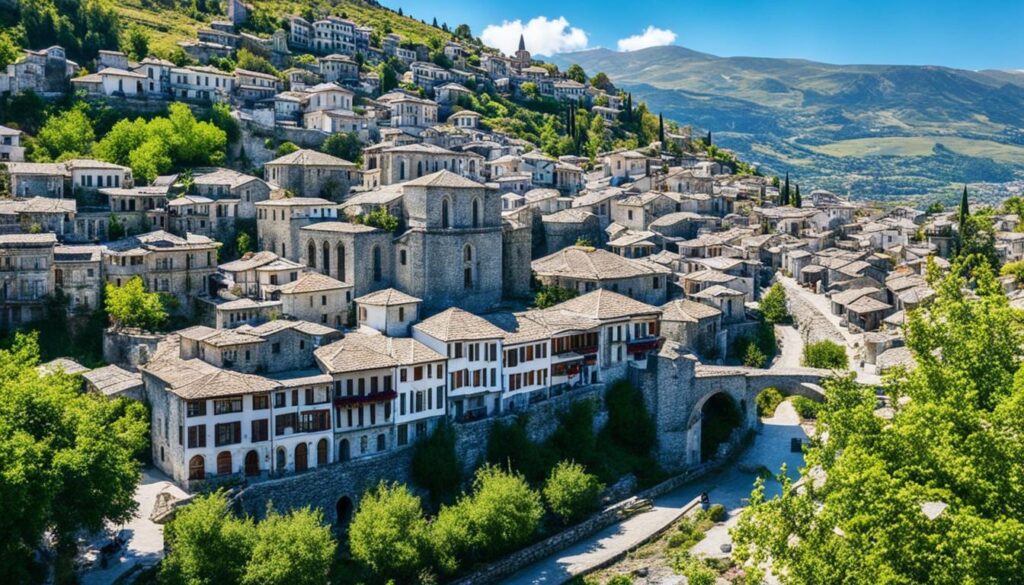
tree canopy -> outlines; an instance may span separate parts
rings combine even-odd
[[[121,399],[112,401],[96,394],[78,392],[78,379],[62,372],[42,373],[37,369],[40,360],[37,334],[16,334],[12,347],[0,351],[0,499],[6,511],[0,519],[0,583],[27,583],[32,554],[46,531],[51,531],[61,546],[74,548],[74,536],[80,530],[99,530],[107,521],[122,522],[130,518],[136,507],[133,497],[140,466],[134,455],[147,449],[148,413],[142,404]]]
[[[159,294],[154,292],[147,292],[141,277],[136,276],[120,287],[107,282],[105,293],[105,303],[107,312],[116,327],[137,328],[149,331],[154,331],[160,328],[167,320],[167,313]]]
[[[819,431],[806,452],[810,478],[799,488],[785,478],[781,495],[768,499],[761,481],[734,531],[735,555],[755,573],[770,561],[774,573],[786,584],[877,583],[990,584],[1019,582],[1024,570],[1024,483],[1018,479],[1024,475],[1024,369],[1020,368],[1024,330],[1020,313],[1010,307],[986,260],[971,256],[958,262],[947,276],[940,276],[932,264],[928,277],[938,293],[931,304],[908,314],[907,343],[917,365],[911,369],[899,369],[884,380],[892,408],[891,416],[878,416],[873,388],[858,386],[851,375],[824,383],[827,398],[818,415]]]

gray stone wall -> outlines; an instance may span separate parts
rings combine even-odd
[[[532,231],[529,226],[517,228],[512,228],[507,224],[503,230],[503,240],[502,265],[503,271],[503,293],[506,298],[526,298],[530,296],[531,275]]]
[[[164,336],[138,331],[116,331],[112,329],[105,329],[103,336],[103,359],[105,363],[117,365],[126,369],[134,371],[138,369],[138,366],[146,363],[156,350],[157,345]]]

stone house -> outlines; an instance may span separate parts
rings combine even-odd
[[[229,101],[234,90],[235,78],[233,73],[228,73],[209,66],[186,66],[184,67],[174,67],[170,73],[170,88],[172,97],[180,100],[225,103]]]
[[[649,174],[650,158],[636,151],[615,151],[605,155],[602,160],[602,165],[605,177],[611,177],[616,178],[620,177],[629,178],[636,178],[643,177]]]
[[[321,197],[332,200],[340,200],[346,198],[351,187],[359,183],[360,179],[357,165],[346,160],[313,150],[302,149],[267,162],[264,166],[265,175],[271,184],[300,196]]]
[[[11,194],[17,197],[27,197],[38,196],[52,198],[64,198],[65,184],[70,178],[70,174],[65,164],[59,163],[43,163],[13,162],[6,165],[10,179],[10,188]]]
[[[43,318],[45,297],[54,290],[54,250],[57,243],[57,237],[51,233],[19,234],[0,235],[0,326],[7,328]]]
[[[250,107],[257,102],[274,96],[279,90],[279,81],[276,75],[236,68],[234,88],[235,94],[242,104]]]
[[[264,181],[256,177],[225,168],[198,168],[193,170],[193,190],[196,194],[207,197],[216,201],[224,199],[237,200],[237,207],[236,216],[243,219],[256,219],[256,204],[270,199],[270,186]]]
[[[191,308],[192,298],[197,295],[207,296],[210,277],[216,273],[216,251],[222,244],[204,236],[189,234],[182,238],[164,231],[153,231],[108,243],[103,252],[103,271],[107,282],[120,287],[136,275],[141,278],[149,291],[167,293],[176,299],[185,315]]]
[[[77,90],[83,91],[90,96],[125,97],[136,97],[145,94],[145,76],[141,73],[112,67],[108,67],[98,72],[74,78],[71,81],[72,86]]]
[[[260,284],[257,273],[257,269],[278,260],[279,256],[271,251],[260,251],[246,253],[242,258],[218,265],[218,270],[221,280],[232,295],[256,298],[260,296]]]
[[[680,211],[675,200],[662,193],[650,191],[639,195],[628,195],[620,199],[611,200],[611,220],[629,229],[639,231],[647,230],[651,222],[661,216]]]
[[[195,195],[185,195],[167,201],[167,230],[179,236],[192,233],[222,240],[230,239],[234,232],[234,227],[240,200],[226,198],[215,200],[206,197]]]
[[[321,221],[301,228],[299,237],[302,244],[301,258],[295,258],[304,262],[310,269],[335,278],[352,287],[352,295],[361,296],[373,291],[388,287],[393,281],[394,267],[393,234],[367,225],[336,221]]]
[[[419,307],[423,300],[412,296],[393,288],[387,288],[364,295],[354,300],[357,306],[357,326],[371,328],[391,337],[404,337],[409,335],[412,324],[419,320]]]
[[[661,306],[662,314],[661,318],[662,332],[666,339],[670,339],[701,354],[710,355],[720,352],[725,339],[722,328],[722,311],[711,305],[686,299],[678,299]]]
[[[351,83],[359,80],[359,66],[355,61],[346,55],[333,54],[318,58],[320,75],[325,82],[332,82]]]
[[[68,312],[87,311],[100,307],[104,284],[102,268],[102,246],[88,245],[56,245],[53,252],[54,290],[63,291],[68,300]]]
[[[672,271],[664,266],[623,257],[606,250],[580,246],[570,246],[550,255],[533,261],[532,268],[539,281],[544,285],[573,289],[582,294],[601,289],[609,290],[652,305],[661,305],[667,301],[668,278]]]
[[[714,285],[690,296],[695,300],[715,308],[722,313],[722,326],[741,322],[746,319],[745,306],[745,293],[720,285]]]
[[[280,300],[282,313],[287,317],[311,322],[339,329],[348,322],[349,307],[352,300],[352,285],[335,279],[329,276],[315,272],[307,272],[299,275],[296,280],[277,286],[268,286],[262,287],[264,294],[269,296],[272,300]]]
[[[24,161],[24,148],[21,144],[22,131],[4,126],[0,125],[0,162],[19,162]]]
[[[337,209],[331,202],[321,198],[305,197],[291,197],[293,198],[270,199],[256,203],[257,215],[257,237],[260,249],[272,251],[284,258],[297,262],[303,252],[300,243],[300,228],[318,222],[337,219]]]

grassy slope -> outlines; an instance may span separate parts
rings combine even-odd
[[[378,31],[383,31],[386,26],[410,42],[427,44],[432,37],[442,41],[449,39],[451,35],[420,21],[360,0],[342,0],[334,2],[327,0],[250,0],[256,10],[265,10],[282,18],[299,13],[306,7],[312,7],[317,13],[344,15],[358,24],[371,26]],[[151,33],[151,47],[159,52],[167,52],[176,47],[176,42],[180,40],[195,39],[196,29],[206,26],[205,22],[193,19],[183,12],[164,8],[158,5],[148,6],[141,0],[118,0],[116,7],[125,25],[138,24]],[[453,29],[456,23],[449,23]],[[222,16],[209,18],[214,20]]]

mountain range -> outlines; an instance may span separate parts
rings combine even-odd
[[[971,71],[935,66],[871,65],[836,65],[805,60],[746,57],[720,57],[677,46],[663,46],[628,52],[597,49],[557,55],[549,59],[563,69],[576,62],[590,75],[604,71],[618,87],[633,93],[634,102],[646,101],[651,110],[702,132],[711,131],[713,141],[774,174],[788,173],[799,182],[863,198],[910,198],[952,194],[954,184],[985,183],[996,189],[1024,179],[1024,71]]]

